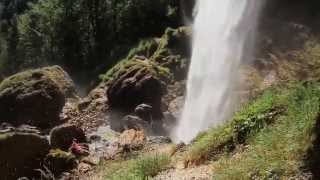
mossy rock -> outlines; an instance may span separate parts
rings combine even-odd
[[[163,36],[159,39],[159,43],[158,48],[152,56],[150,57],[151,61],[155,62],[164,67],[168,68],[173,75],[176,80],[186,79],[187,72],[191,56],[191,41],[192,31],[190,27],[181,27],[177,29],[168,28]]]
[[[43,128],[47,128],[59,123],[59,115],[65,103],[66,96],[74,91],[73,83],[66,73],[58,66],[49,67],[38,69],[25,71],[7,78],[0,85],[0,114],[1,112],[0,122],[7,122],[14,125],[27,124]]]
[[[130,61],[120,64],[114,68],[112,74],[112,78],[108,81],[109,87],[107,93],[108,99],[111,107],[125,111],[132,112],[137,105],[145,103],[151,105],[155,110],[155,114],[159,115],[161,98],[164,93],[165,89],[163,88],[164,83],[163,79],[170,79],[170,74],[168,70],[152,62],[147,60],[144,61],[135,59]]]
[[[70,77],[67,72],[65,72],[60,66],[54,65],[56,66],[51,66],[37,69],[29,70],[18,73],[3,80],[0,85],[0,92],[8,88],[15,87],[23,85],[27,86],[32,84],[34,80],[36,80],[40,79],[45,76],[45,78],[47,78],[53,81],[59,87],[66,97],[74,96],[76,93],[75,87],[74,83]]]
[[[50,151],[47,155],[44,162],[45,162],[45,164],[54,175],[58,175],[69,170],[73,169],[77,164],[77,160],[75,156],[72,153],[63,151],[59,149],[52,149],[54,150],[50,150]]]
[[[68,150],[72,144],[74,139],[79,143],[85,143],[86,141],[86,137],[84,131],[80,128],[74,125],[63,124],[65,125],[58,126],[52,129],[50,133],[50,144],[52,148],[58,148],[64,150]]]
[[[11,132],[1,133],[0,136],[0,167],[1,179],[16,179],[20,177],[28,177],[32,178],[37,176],[39,174],[33,170],[41,168],[40,164],[41,164],[44,158],[49,151],[49,143],[46,138],[34,133],[19,132],[15,132]]]
[[[163,57],[164,56],[175,55],[179,55],[184,58],[189,57],[190,57],[191,53],[191,45],[190,41],[192,36],[192,31],[191,27],[184,26],[176,29],[168,28],[165,32],[165,33],[160,39],[158,48],[153,57],[155,61],[160,60],[159,58]]]

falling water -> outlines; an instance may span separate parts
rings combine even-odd
[[[196,18],[194,24],[193,47],[192,57],[187,86],[187,95],[186,100],[181,118],[174,132],[173,138],[177,141],[182,141],[188,143],[200,132],[210,127],[218,125],[228,119],[233,112],[236,101],[232,91],[235,84],[237,84],[239,75],[237,71],[242,59],[248,55],[251,48],[250,43],[254,34],[262,0],[198,0]]]

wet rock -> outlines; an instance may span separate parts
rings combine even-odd
[[[51,150],[47,155],[44,162],[45,162],[46,167],[55,175],[59,175],[63,172],[73,169],[77,164],[77,160],[75,156],[72,153],[63,151],[58,149],[54,149],[56,150]]]
[[[1,129],[0,136],[0,169],[1,179],[16,179],[20,177],[35,177],[40,174],[33,169],[41,168],[40,165],[43,160],[48,153],[50,148],[48,140],[44,137],[35,132],[34,128],[29,129],[26,125],[25,127],[20,129],[11,127],[10,130]]]
[[[89,147],[90,145],[90,151],[92,156],[93,154],[95,158],[102,159],[109,159],[114,156],[117,152],[118,146],[116,142],[117,142],[120,135],[120,133],[114,131],[109,127],[111,126],[100,126],[97,131],[94,132],[89,135],[90,142]],[[111,146],[115,145],[114,147]]]
[[[124,150],[128,150],[139,149],[144,145],[146,141],[146,137],[143,131],[139,131],[131,129],[125,131],[120,135],[119,140],[120,145],[126,149]]]
[[[150,131],[151,129],[151,124],[150,124],[146,121],[145,121],[142,119],[136,116],[128,115],[129,116],[125,116],[122,120],[122,121],[124,125],[124,129],[127,130],[133,129],[136,130],[143,130]]]
[[[50,144],[52,148],[58,148],[64,150],[68,150],[69,148],[72,144],[75,139],[80,143],[85,143],[86,141],[86,137],[84,131],[80,128],[74,125],[62,125],[52,129],[50,133]]]
[[[135,114],[139,117],[146,121],[147,121],[151,122],[152,120],[152,106],[151,106],[147,104],[142,104],[138,105],[135,109]]]
[[[12,76],[2,81],[0,85],[0,122],[7,122],[17,126],[23,124],[27,124],[43,128],[48,128],[60,123],[59,119],[59,115],[65,103],[65,97],[74,91],[72,81],[64,71],[58,66],[52,66],[54,67],[49,67],[22,72]]]
[[[149,136],[147,142],[150,144],[167,144],[172,143],[171,139],[169,137],[163,136]]]

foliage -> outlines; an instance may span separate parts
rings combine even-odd
[[[165,155],[146,155],[132,160],[116,163],[109,166],[104,167],[105,169],[105,179],[112,180],[133,180],[131,179],[138,180],[144,180],[150,178],[154,176],[158,173],[163,170],[169,165],[170,161],[169,157]]]
[[[57,64],[62,65],[73,74],[90,69],[94,72],[100,69],[110,68],[120,58],[127,52],[129,48],[141,38],[146,38],[158,35],[163,32],[166,27],[171,26],[176,27],[179,23],[178,8],[178,1],[164,0],[149,1],[145,0],[94,0],[93,2],[84,0],[72,0],[68,1],[60,0],[39,0],[30,5],[30,10],[17,17],[16,33],[14,36],[15,40],[9,41],[8,45],[13,44],[15,48],[9,53],[7,58],[0,60],[10,63],[3,66],[14,66],[17,70],[37,66],[52,64]],[[14,60],[6,60],[14,56]]]
[[[187,27],[181,27],[176,29],[167,28],[164,34],[161,38],[157,39],[144,39],[139,42],[136,46],[131,49],[127,57],[118,62],[114,67],[110,69],[104,74],[99,77],[103,80],[106,81],[119,77],[119,74],[123,74],[125,72],[130,72],[127,70],[132,70],[132,68],[140,68],[149,67],[148,69],[153,72],[156,76],[160,76],[160,79],[167,81],[173,79],[173,78],[178,79],[176,75],[177,72],[182,71],[182,69],[186,71],[187,67],[186,59],[188,56],[189,51],[188,49],[189,43],[188,41],[191,36],[191,29]],[[143,63],[139,60],[136,59],[142,59],[145,61]],[[185,79],[185,74],[183,76]]]

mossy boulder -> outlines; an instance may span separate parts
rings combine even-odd
[[[58,126],[52,129],[50,133],[50,144],[52,148],[56,149],[56,148],[64,150],[68,150],[73,142],[73,140],[75,140],[80,143],[82,143],[86,142],[86,137],[84,131],[80,128],[74,125],[60,125],[62,126]]]
[[[0,133],[0,169],[1,179],[16,179],[20,177],[29,177],[31,178],[36,177],[40,174],[34,170],[39,169],[42,162],[44,158],[49,151],[49,144],[48,140],[44,137],[37,134],[32,128],[30,131],[26,130],[20,130],[12,128],[2,129]]]
[[[65,103],[65,98],[74,92],[74,87],[72,81],[66,73],[58,66],[54,66],[38,69],[25,71],[12,76],[2,81],[0,85],[0,122],[7,122],[14,125],[27,124],[43,128],[47,128],[59,123],[59,114]]]
[[[77,160],[75,156],[70,152],[66,152],[59,149],[52,149],[47,155],[44,161],[47,168],[56,176],[66,171],[73,169],[77,164]]]
[[[146,60],[145,61],[133,59],[127,62],[120,64],[113,69],[112,78],[108,83],[108,88],[109,87],[107,91],[108,101],[111,107],[111,108],[119,110],[123,112],[133,112],[136,106],[143,103],[151,105],[153,108],[152,114],[156,117],[162,116],[161,115],[160,107],[162,95],[164,94],[165,88],[163,87],[165,80],[170,78],[170,74],[168,70],[150,61]]]

